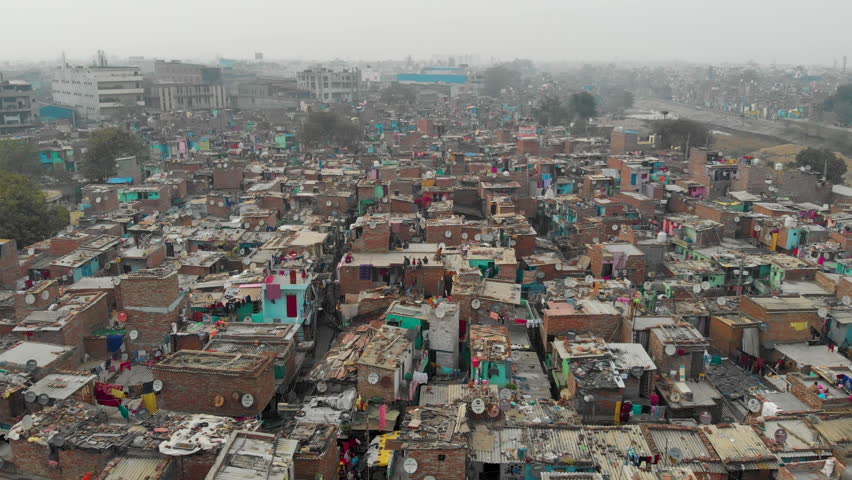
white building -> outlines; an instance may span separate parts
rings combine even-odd
[[[134,110],[144,106],[144,96],[143,77],[138,67],[101,67],[63,66],[55,72],[52,84],[52,93],[54,102],[76,108],[79,115],[93,121],[102,121],[116,115],[124,115],[129,109]]]
[[[359,99],[361,73],[359,69],[350,69],[334,70],[322,67],[302,71],[297,74],[297,84],[299,89],[310,91],[316,100],[332,102],[336,101],[351,102]]]

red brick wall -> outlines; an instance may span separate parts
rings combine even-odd
[[[452,449],[418,449],[414,448],[405,451],[406,458],[413,458],[417,461],[418,467],[416,472],[408,476],[410,480],[422,480],[428,475],[432,476],[437,480],[464,480],[466,477],[466,468],[467,466],[466,449],[462,448]],[[444,461],[439,459],[442,454],[444,457]]]
[[[58,283],[54,280],[44,281],[49,284],[42,287],[37,293],[32,293],[37,289],[31,289],[27,291],[20,291],[15,293],[15,317],[17,321],[21,321],[34,311],[47,309],[59,296],[60,292]],[[34,303],[28,305],[25,298],[29,295],[33,295]],[[49,295],[47,299],[42,299],[42,291],[47,291]]]
[[[80,245],[79,239],[73,238],[55,237],[50,240],[48,252],[51,255],[59,256],[68,254],[78,249]]]
[[[817,272],[815,275],[815,282],[828,292],[831,295],[835,295],[837,288],[837,284],[834,279],[825,274],[821,272]],[[852,291],[852,289],[849,290]]]
[[[343,264],[340,269],[340,291],[341,295],[358,293],[364,290],[378,287],[385,286],[385,282],[378,282],[374,283],[370,280],[359,280],[359,264],[353,263],[351,264]],[[436,295],[438,292],[438,284],[442,277],[444,272],[443,267],[429,265],[417,270],[408,270],[405,275],[409,282],[412,279],[416,280],[418,287],[424,288],[427,295]]]
[[[163,343],[165,336],[171,332],[171,323],[179,321],[182,304],[178,304],[173,310],[167,312],[155,311],[142,311],[134,308],[150,307],[165,309],[171,306],[180,295],[177,274],[171,274],[164,277],[140,278],[131,276],[122,280],[119,287],[128,319],[124,326],[127,331],[138,330],[139,338],[131,342],[135,349],[146,349]]]
[[[74,449],[59,449],[59,459],[62,476],[63,479],[81,479],[88,473],[96,475],[101,472],[112,457],[113,453],[109,450],[100,453]]]
[[[759,332],[760,342],[783,342],[806,341],[811,339],[810,327],[819,328],[820,321],[815,308],[811,311],[802,312],[800,311],[792,312],[774,311],[770,313],[762,308],[749,297],[742,297],[741,306],[742,313],[768,324],[768,330]],[[798,327],[803,323],[808,325],[804,328]]]
[[[587,333],[606,338],[610,338],[617,330],[623,318],[621,315],[603,315],[578,313],[571,315],[550,315],[546,309],[544,313],[543,329],[545,335],[559,335],[569,331]]]
[[[709,341],[712,347],[718,350],[724,355],[732,355],[742,348],[742,344],[743,328],[735,328],[721,321],[716,316],[712,316],[710,321],[709,334]]]
[[[461,245],[464,241],[461,236],[462,231],[462,227],[461,223],[456,225],[427,225],[426,230],[426,243],[444,243],[449,247]],[[445,237],[445,231],[451,231],[453,235],[449,238]]]
[[[227,416],[252,416],[261,413],[272,398],[275,390],[273,363],[269,358],[258,376],[240,375],[219,375],[212,370],[202,372],[189,370],[181,371],[171,371],[155,365],[153,378],[163,380],[164,387],[158,398],[158,407],[167,409],[185,412]],[[251,393],[256,401],[250,408],[245,408],[240,404],[240,399],[244,393]],[[225,402],[221,407],[215,407],[214,400],[217,395],[223,395]],[[232,397],[234,391],[240,395],[236,400]]]
[[[18,440],[11,440],[10,442],[12,456],[11,461],[16,467],[18,472],[26,474],[58,480],[63,479],[62,472],[58,467],[54,467],[49,464],[49,447],[33,442],[28,442],[26,438],[22,438]]]
[[[198,453],[186,456],[172,457],[173,461],[177,461],[177,468],[178,476],[177,480],[191,480],[204,479],[216,461],[218,454],[218,448],[206,451],[202,451]]]
[[[390,231],[389,224],[380,223],[371,229],[369,225],[365,225],[362,231],[362,236],[352,242],[352,252],[384,252],[388,251],[390,240]]]
[[[241,169],[231,168],[233,169],[215,168],[213,170],[213,188],[220,190],[240,190],[243,178],[243,173]]]
[[[316,480],[318,474],[322,474],[323,479],[337,479],[337,471],[340,459],[339,447],[334,441],[325,453],[321,456],[317,458],[309,458],[298,455],[294,456],[294,471],[296,480]]]

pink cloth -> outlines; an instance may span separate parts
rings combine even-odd
[[[281,290],[280,285],[272,283],[268,283],[266,290],[266,295],[267,299],[272,300],[276,300],[281,298]]]

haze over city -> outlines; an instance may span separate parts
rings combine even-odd
[[[31,21],[6,23],[3,27],[5,40],[0,43],[0,60],[55,60],[63,50],[69,58],[90,58],[94,50],[103,49],[120,56],[144,55],[166,58],[208,59],[218,55],[239,58],[263,50],[269,58],[315,60],[337,58],[375,60],[401,58],[410,54],[424,59],[434,54],[471,54],[502,59],[523,58],[546,61],[619,61],[637,63],[650,61],[737,62],[827,64],[844,55],[852,41],[847,19],[852,18],[852,2],[837,0],[802,1],[798,0],[721,0],[705,2],[674,0],[535,0],[526,2],[469,0],[459,1],[400,2],[383,0],[359,2],[336,0],[309,2],[275,2],[248,0],[233,4],[224,2],[156,0],[138,3],[91,0],[72,2],[57,0],[15,2],[15,16]]]

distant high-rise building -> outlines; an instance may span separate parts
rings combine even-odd
[[[69,66],[63,65],[54,74],[52,85],[52,95],[55,102],[64,105],[74,107],[80,116],[90,120],[99,121],[134,110],[140,110],[144,103],[143,75],[138,67],[118,66]],[[104,60],[99,56],[99,62]]]
[[[338,71],[322,67],[305,70],[297,74],[297,81],[299,89],[310,91],[315,98],[321,101],[353,101],[358,99],[360,95],[360,83],[361,73],[359,69],[343,69]]]
[[[263,60],[263,53],[261,52],[255,52],[255,60]]]
[[[156,60],[151,64],[149,73],[145,83],[145,103],[148,108],[164,111],[197,110],[209,110],[225,108],[227,101],[222,79],[221,68],[173,61]]]
[[[37,116],[34,111],[33,92],[31,84],[27,82],[18,80],[11,80],[9,81],[0,81],[0,134],[10,133],[16,131],[32,127],[37,123]]]

